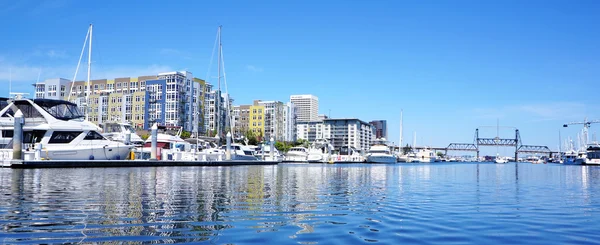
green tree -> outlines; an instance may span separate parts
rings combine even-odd
[[[275,148],[279,151],[282,152],[286,151],[285,150],[285,146],[286,148],[285,142],[278,141],[274,143]]]
[[[438,158],[443,158],[444,157],[444,153],[440,152],[435,153],[437,154]]]
[[[145,141],[146,140],[151,136],[148,134],[144,134],[139,137],[143,138],[141,139]]]
[[[402,148],[402,154],[405,155],[409,153],[412,149],[408,144],[406,146]]]
[[[182,131],[181,136],[179,136],[183,139],[185,139],[190,138],[191,134],[191,132],[187,131]]]

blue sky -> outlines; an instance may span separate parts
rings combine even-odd
[[[600,118],[600,105],[597,99],[600,74],[600,34],[598,30],[600,1],[283,1],[193,1],[129,3],[125,1],[59,1],[13,1],[0,7],[0,31],[4,34],[0,41],[0,84],[7,88],[11,69],[14,91],[30,91],[40,72],[40,79],[59,77],[72,79],[89,22],[94,24],[92,78],[109,78],[153,74],[164,71],[186,69],[205,80],[207,74],[217,26],[223,24],[223,45],[229,90],[238,104],[249,104],[255,99],[288,101],[291,94],[312,93],[320,98],[320,112],[335,117],[351,117],[367,121],[385,118],[388,122],[390,140],[398,142],[400,109],[404,110],[404,140],[411,142],[415,130],[419,145],[445,146],[452,142],[473,142],[475,127],[500,125],[518,127],[524,144],[545,145],[557,149],[559,129],[563,136],[574,136],[582,127],[575,126],[564,129],[560,126],[566,122]],[[481,136],[496,136],[495,128],[481,128]],[[511,137],[515,132],[507,129],[500,131],[500,137]],[[85,70],[81,70],[78,79],[85,79]],[[3,89],[0,96],[8,96],[8,88]],[[592,126],[593,133],[599,126]]]

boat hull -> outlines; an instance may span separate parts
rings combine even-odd
[[[92,148],[78,147],[66,149],[42,149],[40,153],[40,157],[47,160],[125,160],[130,152],[131,147],[121,147],[110,146],[102,148]]]
[[[396,163],[396,157],[391,155],[390,156],[384,155],[371,155],[367,157],[367,162],[370,163]]]

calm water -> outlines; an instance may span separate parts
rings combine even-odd
[[[104,243],[173,243],[186,242],[222,244],[266,243],[271,244],[348,244],[371,243],[402,244],[410,243],[429,244],[585,244],[600,243],[600,167],[520,164],[459,163],[455,164],[365,165],[297,165],[218,167],[103,168],[83,169],[32,169],[24,170],[0,169],[0,238],[2,243]]]

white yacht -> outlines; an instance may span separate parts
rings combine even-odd
[[[310,163],[325,163],[329,162],[330,156],[333,149],[333,147],[329,142],[328,140],[324,139],[317,139],[311,146],[308,150],[307,161]]]
[[[334,163],[339,162],[347,162],[354,163],[365,162],[365,159],[356,148],[347,146],[342,146],[340,149],[338,154],[336,154],[332,155],[331,159]]]
[[[414,161],[418,162],[427,163],[432,163],[437,161],[437,157],[433,151],[428,148],[423,148],[421,149],[420,149],[416,152]]]
[[[596,144],[597,145],[589,145],[586,150],[585,154],[580,154],[576,161],[576,164],[596,165],[600,165],[600,145]]]
[[[24,99],[19,95],[0,111],[0,128],[3,136],[12,138],[14,127],[14,113],[20,110],[24,116],[23,134],[24,152],[26,157],[34,152],[32,160],[106,160],[125,159],[133,146],[105,139],[99,132],[99,127],[87,121],[83,120],[84,116],[79,110],[76,104],[67,101],[47,99]],[[12,147],[12,140],[4,147],[8,148]]]
[[[253,161],[255,161],[260,160],[259,159],[254,151],[249,147],[245,145],[237,143],[233,143],[230,145],[231,159],[232,160]],[[226,151],[226,145],[222,145],[219,150],[223,150],[222,151],[224,155]],[[221,158],[225,159],[225,156]]]
[[[495,163],[504,164],[504,163],[508,163],[508,158],[501,156],[497,155],[495,159]]]
[[[280,162],[284,160],[284,155],[280,154],[279,149],[278,151],[275,147],[271,147],[270,145],[265,145],[263,148],[258,150],[254,155],[261,159],[267,161],[276,161]],[[271,151],[273,151],[273,158],[271,158]]]
[[[130,139],[128,143],[132,144],[136,146],[141,146],[144,144],[144,140],[138,135],[133,127],[128,123],[107,122],[100,125],[102,129],[102,135],[108,139],[121,142],[126,143],[126,138],[128,133],[130,135]]]
[[[370,148],[368,153],[367,154],[366,161],[369,163],[396,163],[396,156],[394,155],[389,147],[385,138],[381,138],[374,141],[373,145]]]
[[[180,138],[181,128],[179,127],[172,127],[158,126],[157,139],[157,160],[179,160],[184,157],[181,155],[191,151],[192,147],[192,144]],[[150,159],[151,153],[152,135],[144,142],[143,147],[134,149],[135,159],[141,159],[145,160]]]
[[[292,147],[285,155],[285,161],[294,162],[307,162],[308,153],[308,149],[304,147]]]

